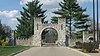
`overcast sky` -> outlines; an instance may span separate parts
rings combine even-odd
[[[25,4],[28,2],[31,2],[33,0],[0,0],[0,19],[1,19],[3,24],[5,24],[9,25],[12,29],[16,29],[16,26],[18,22],[17,23],[16,17],[20,17],[20,15],[19,11],[20,11],[24,10],[21,8],[26,5]],[[55,15],[56,14],[51,13],[54,11],[58,9],[59,7],[58,3],[62,1],[63,0],[39,0],[41,4],[42,2],[44,4],[42,8],[45,10],[46,9],[47,9],[46,16],[48,17],[45,19],[50,21],[51,17]],[[91,18],[93,14],[92,13],[92,0],[77,0],[81,7],[86,8],[87,8],[87,9],[86,13],[90,15]],[[99,22],[100,20],[100,14],[99,15]],[[100,0],[99,0],[99,4],[100,5],[100,4]],[[100,6],[99,9],[100,11]],[[99,14],[100,12],[99,10]]]

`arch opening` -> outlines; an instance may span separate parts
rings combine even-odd
[[[57,30],[56,30],[53,28],[47,28],[43,30],[41,34],[41,37],[42,43],[56,43],[56,42],[58,39],[58,34]]]

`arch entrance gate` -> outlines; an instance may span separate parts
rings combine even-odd
[[[58,34],[58,41],[57,39],[56,43],[60,43],[61,45],[65,45],[65,42],[64,44],[66,37],[66,26],[65,28],[66,24],[66,19],[64,18],[58,18],[58,23],[54,24],[42,24],[41,19],[42,18],[34,18],[34,35],[32,43],[33,46],[41,46],[42,42],[42,41],[41,37],[42,39],[41,35],[43,31],[44,30],[48,28],[52,28],[56,30]]]

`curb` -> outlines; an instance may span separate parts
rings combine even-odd
[[[9,55],[7,56],[13,56],[26,50],[30,49],[31,48],[27,48],[16,52]]]
[[[67,47],[69,49],[79,53],[84,55],[85,56],[91,56],[91,55],[84,53],[74,49]]]

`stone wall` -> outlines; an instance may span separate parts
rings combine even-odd
[[[90,40],[93,42],[94,41],[94,37],[93,33],[89,33],[89,31],[83,31],[83,42],[90,42],[89,38],[93,38],[93,40]],[[95,31],[95,41],[97,42],[97,31]],[[97,44],[95,44],[98,49],[98,44],[96,43]],[[99,44],[99,50],[100,48],[100,42]],[[100,37],[99,36],[99,38],[100,38]]]
[[[93,35],[93,33],[89,33],[89,31],[83,31],[83,42],[89,42],[90,41],[89,38],[94,38]],[[95,39],[97,42],[97,31],[95,31]]]
[[[76,44],[75,43],[79,41],[80,42],[82,43],[83,41],[84,40],[80,38],[80,39],[75,38],[77,39],[73,38],[75,39],[70,39],[70,43],[69,46],[75,46]]]
[[[16,40],[16,45],[28,46],[32,46],[32,38],[27,39],[21,38],[19,39],[18,37]]]

